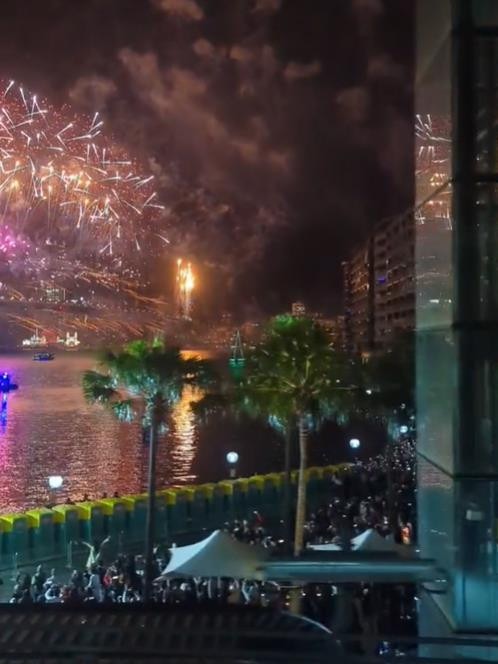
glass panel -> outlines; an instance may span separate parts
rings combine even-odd
[[[498,626],[497,530],[496,525],[498,483],[478,480],[455,480],[427,461],[421,459],[418,466],[419,486],[418,504],[419,520],[419,544],[424,557],[433,557],[449,574],[451,588],[447,594],[432,596],[451,624],[459,630],[496,630]]]
[[[459,392],[457,404],[458,428],[455,445],[458,451],[456,461],[456,471],[466,475],[496,475],[498,454],[498,347],[494,325],[487,329],[484,325],[476,329],[462,329],[455,333],[456,345],[458,349],[457,359]]]
[[[473,9],[474,19],[476,26],[484,26],[489,27],[498,26],[498,3],[494,0],[473,0]]]
[[[450,214],[451,196],[451,188],[449,184],[417,210],[416,223],[416,288],[417,310],[417,329],[423,329],[450,325],[452,320],[453,281],[452,276],[452,222]]]
[[[420,0],[417,4],[417,28],[416,53],[417,65],[415,100],[416,116],[416,169],[417,173],[416,200],[418,206],[435,192],[439,186],[448,180],[451,174],[451,142],[451,53],[449,36],[451,24],[451,9],[449,0],[441,0],[435,4],[432,0]]]
[[[479,257],[479,290],[480,318],[495,320],[498,316],[498,188],[496,184],[480,185],[477,192],[475,233],[477,233]]]
[[[455,535],[456,565],[453,574],[455,586],[454,595],[454,619],[460,629],[475,630],[498,629],[497,531],[496,527],[497,497],[498,483],[478,480],[466,480],[455,484],[456,508],[456,528]]]
[[[449,37],[451,22],[451,11],[450,2],[435,3],[430,0],[420,0],[417,4],[417,60],[415,144],[416,188],[416,285],[417,329],[450,325],[452,320],[452,255],[451,186],[449,182],[451,175],[451,53]]]
[[[451,155],[451,52],[448,39],[451,14],[449,2],[418,1],[418,21],[416,167],[417,178],[416,261],[417,310],[417,399],[419,468],[419,542],[422,556],[432,556],[450,573],[451,589],[447,595],[431,596],[454,628],[462,630],[498,630],[498,552],[497,548],[498,472],[498,347],[495,322],[498,318],[498,215],[497,184],[480,184],[475,195],[463,161],[459,165],[460,180],[454,182],[458,207],[452,207],[451,160],[468,157],[474,123],[459,128],[458,135],[463,143]],[[498,171],[498,37],[480,35],[475,39],[476,144],[478,173],[495,176]],[[498,25],[498,1],[473,3],[475,19],[484,25]],[[470,8],[464,1],[453,3],[456,9]],[[465,71],[455,72],[465,82]],[[455,314],[456,292],[460,303]],[[461,115],[462,122],[471,119]]]
[[[476,39],[476,79],[477,95],[476,124],[477,152],[476,156],[478,170],[482,172],[496,172],[498,168],[497,157],[497,149],[498,127],[497,119],[498,115],[498,39],[485,37]]]
[[[418,480],[418,542],[423,557],[432,558],[449,574],[449,591],[443,595],[432,595],[449,622],[453,622],[453,606],[454,602],[453,585],[455,570],[455,526],[454,503],[454,489],[452,479],[431,463],[419,457],[417,472]]]
[[[453,472],[454,466],[454,409],[456,386],[455,346],[453,342],[451,331],[447,330],[429,330],[417,332],[417,451],[449,472]]]

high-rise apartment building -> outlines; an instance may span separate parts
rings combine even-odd
[[[497,230],[498,218],[498,3],[494,0],[417,0],[417,111],[424,124],[416,140],[428,156],[427,178],[417,177],[416,272],[417,346],[418,513],[419,547],[424,557],[433,557],[449,576],[449,589],[443,595],[422,591],[419,615],[422,636],[474,635],[486,644],[487,634],[498,632],[498,237]],[[477,651],[461,645],[455,648],[455,656],[486,656],[497,662],[497,648]],[[438,654],[434,645],[429,654]]]
[[[387,348],[400,332],[414,329],[414,230],[413,215],[407,215],[386,221],[379,225],[362,246],[354,252],[349,261],[343,263],[344,285],[344,306],[347,347],[350,352],[363,354]]]
[[[374,348],[378,350],[385,349],[399,333],[414,329],[415,319],[414,264],[414,229],[413,218],[410,214],[382,223],[373,235],[374,249]]]
[[[348,261],[343,262],[344,294],[344,310],[346,349],[352,353],[367,354],[373,350],[374,339],[373,296],[374,265],[373,244],[370,237],[366,243],[356,250]]]
[[[321,323],[330,336],[332,349],[342,352],[346,351],[345,320],[343,315],[339,315],[332,318],[324,319]]]

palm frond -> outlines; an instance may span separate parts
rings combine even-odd
[[[129,399],[124,400],[116,401],[111,404],[110,407],[112,411],[118,420],[124,422],[132,422],[136,416],[136,412],[133,406],[133,400]]]
[[[218,393],[207,393],[199,400],[190,403],[190,407],[193,413],[198,420],[204,423],[207,423],[215,417],[225,416],[235,413],[234,403],[231,397],[228,393]]]
[[[116,397],[117,393],[113,386],[111,377],[107,374],[103,374],[96,371],[91,371],[89,370],[84,373],[82,381],[83,393],[86,400],[91,403],[101,403],[105,405],[109,403]]]
[[[179,348],[174,346],[167,346],[161,341],[136,340],[127,344],[118,351],[104,351],[100,357],[101,374],[96,371],[86,372],[83,378],[83,387],[86,398],[90,401],[108,404],[119,419],[129,421],[139,414],[150,419],[154,416],[155,421],[165,421],[169,409],[181,399],[184,387],[188,385],[204,387],[214,381],[214,372],[209,362],[195,358],[184,358]]]

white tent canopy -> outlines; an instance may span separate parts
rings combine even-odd
[[[335,544],[331,543],[324,543],[326,544],[309,545],[309,549],[317,551],[340,551],[341,547]]]
[[[245,544],[236,540],[224,531],[217,530],[205,539],[194,544],[170,549],[172,556],[170,561],[159,578],[172,577],[225,577],[243,579],[257,579],[261,578],[260,568],[269,555],[267,551],[263,546]]]
[[[373,529],[369,529],[353,538],[352,541],[353,550],[366,551],[394,552],[397,551],[397,546],[391,537],[384,537]]]
[[[369,529],[351,539],[351,549],[354,551],[387,552],[400,552],[401,547],[395,543],[391,537],[383,537],[378,532],[373,529]],[[309,548],[316,551],[340,551],[341,547],[332,543],[312,545]]]

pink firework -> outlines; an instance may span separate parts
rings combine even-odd
[[[37,244],[59,242],[66,247],[91,248],[94,253],[114,255],[126,255],[141,248],[143,237],[161,220],[163,207],[158,201],[154,186],[154,176],[138,173],[133,159],[118,145],[103,134],[103,122],[97,113],[90,119],[71,114],[68,108],[57,110],[27,94],[23,88],[11,81],[1,87],[0,100],[0,224],[8,222],[12,227],[12,237],[24,236],[36,240]]]

